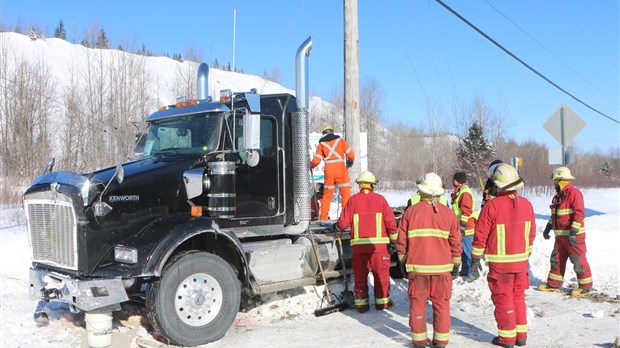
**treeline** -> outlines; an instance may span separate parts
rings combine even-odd
[[[0,179],[10,185],[27,185],[44,170],[51,157],[56,157],[56,169],[79,172],[85,172],[134,158],[135,134],[143,130],[145,117],[159,107],[162,90],[170,90],[173,96],[196,96],[195,76],[198,64],[191,62],[177,63],[172,79],[156,72],[163,69],[147,69],[148,65],[158,64],[146,56],[109,49],[80,50],[76,55],[86,55],[72,62],[65,62],[69,68],[61,83],[45,57],[22,57],[15,50],[2,47],[0,61]],[[508,162],[511,157],[521,157],[524,163],[519,169],[528,184],[549,186],[552,166],[547,164],[548,147],[533,141],[518,143],[508,138],[505,126],[507,113],[500,107],[491,107],[481,96],[446,110],[440,105],[429,103],[425,115],[411,115],[411,119],[419,119],[423,127],[397,123],[386,127],[382,114],[383,92],[379,82],[367,77],[361,84],[360,105],[362,131],[368,133],[368,166],[383,183],[391,183],[396,189],[401,181],[406,189],[423,173],[435,171],[448,183],[455,171],[467,171],[473,184],[480,178],[484,179],[488,163],[497,158]],[[619,186],[620,150],[616,148],[606,151],[585,152],[577,150],[574,163],[570,165],[581,186]],[[310,106],[310,130],[319,132],[325,124],[330,124],[338,131],[343,131],[343,99],[341,90],[334,92],[329,103],[313,100]]]
[[[93,23],[90,28],[84,28],[79,34],[75,28],[68,39],[67,29],[62,19],[59,22],[52,32],[48,33],[36,24],[27,25],[23,25],[18,21],[14,26],[4,23],[0,23],[0,32],[14,32],[29,36],[31,40],[44,39],[50,37],[58,38],[74,44],[79,44],[87,48],[104,49],[114,49],[125,52],[146,56],[164,56],[180,62],[187,60],[198,63],[203,61],[202,54],[199,54],[196,49],[191,47],[186,50],[185,55],[178,53],[171,53],[155,54],[149,49],[145,43],[138,44],[123,42],[114,43],[106,33],[105,28],[97,22]],[[210,64],[211,67],[227,71],[232,71],[231,62],[220,63],[216,57]],[[242,69],[234,66],[234,72],[243,73]]]
[[[362,81],[360,88],[360,111],[362,132],[368,132],[368,168],[382,181],[388,183],[383,187],[399,189],[411,189],[413,182],[424,173],[431,171],[438,173],[449,188],[452,176],[457,171],[466,171],[470,185],[478,188],[484,184],[489,163],[497,158],[509,164],[513,157],[520,157],[522,161],[519,171],[528,186],[551,186],[551,172],[557,165],[548,165],[548,147],[533,140],[519,143],[507,136],[507,112],[500,106],[492,107],[480,95],[465,103],[454,103],[448,111],[440,105],[429,103],[425,115],[411,115],[411,119],[418,119],[423,126],[413,126],[401,123],[385,126],[381,110],[383,94],[380,84],[372,78]],[[577,178],[579,186],[594,187],[620,187],[620,147],[605,150],[585,151],[576,150],[575,161],[569,166]],[[339,90],[333,93],[329,105],[319,104],[311,105],[311,129],[318,132],[328,123],[341,133],[344,129],[343,92]]]

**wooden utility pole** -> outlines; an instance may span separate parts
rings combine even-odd
[[[359,52],[358,29],[358,21],[357,0],[344,0],[344,100],[345,138],[354,151],[356,158],[353,167],[349,169],[352,187],[352,192],[357,192],[357,185],[353,184],[360,174],[361,162],[360,135],[359,85]]]

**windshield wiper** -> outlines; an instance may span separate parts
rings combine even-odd
[[[167,148],[159,150],[156,154],[157,155],[169,155],[167,156],[175,155],[180,153],[181,149],[176,147],[170,147],[172,148]]]

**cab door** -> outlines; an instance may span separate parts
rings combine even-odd
[[[282,178],[280,171],[281,165],[278,154],[278,140],[277,123],[275,117],[267,115],[261,115],[260,122],[260,146],[257,150],[259,158],[258,163],[254,167],[248,164],[248,152],[244,150],[243,130],[244,124],[243,115],[237,114],[234,118],[234,147],[239,152],[236,161],[236,211],[235,218],[276,216],[281,209],[280,194],[279,189]],[[229,117],[229,126],[231,130],[233,117]]]

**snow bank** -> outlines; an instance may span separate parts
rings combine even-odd
[[[323,286],[311,286],[263,296],[239,313],[231,330],[219,341],[207,347],[236,347],[381,346],[410,346],[408,314],[407,282],[403,280],[392,280],[391,296],[396,302],[396,307],[387,311],[372,310],[363,314],[348,310],[317,318],[311,314],[320,303]],[[542,293],[531,289],[526,292],[529,332],[528,347],[596,346],[610,346],[620,334],[618,316],[619,275],[618,246],[620,241],[619,224],[620,188],[583,190],[588,214],[586,221],[588,254],[597,294],[589,298],[573,299],[563,294]],[[0,273],[0,347],[87,347],[83,313],[73,315],[64,304],[50,304],[47,309],[50,316],[50,325],[39,328],[32,320],[35,302],[28,299],[28,274],[30,252],[22,208],[2,206],[0,210],[0,261],[2,265]],[[483,277],[471,283],[458,279],[454,282],[451,310],[452,321],[451,346],[487,346],[497,331],[493,315],[494,310],[486,281]],[[114,313],[113,347],[138,347],[138,343],[166,346],[152,340],[143,307],[133,304],[124,304],[123,311]],[[550,197],[529,196],[535,210],[538,232],[530,262],[532,287],[545,280],[549,269],[549,256],[553,246],[553,239],[545,241],[542,237],[542,231],[549,215]],[[404,191],[381,191],[392,206],[403,206],[411,193]],[[332,293],[339,294],[343,289],[342,280],[333,280],[328,284]],[[568,267],[565,286],[576,283],[574,272]],[[429,305],[426,310],[430,321],[432,311]]]

